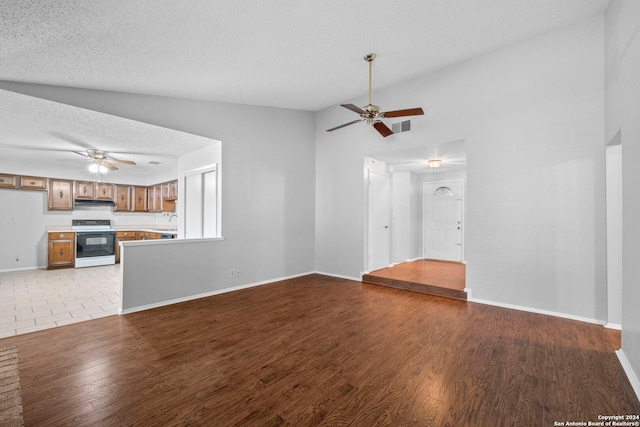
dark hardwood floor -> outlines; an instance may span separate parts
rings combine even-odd
[[[178,425],[231,426],[553,426],[555,421],[597,421],[598,415],[640,414],[640,405],[614,353],[620,339],[601,326],[322,276],[313,275],[123,316],[115,316],[0,340],[0,347],[17,346],[25,426],[169,426]]]

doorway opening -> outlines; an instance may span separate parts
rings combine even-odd
[[[457,268],[456,275],[462,278],[459,299],[466,299],[465,288],[466,267],[464,263],[464,194],[466,179],[466,152],[464,139],[394,152],[379,153],[365,157],[365,220],[364,265],[366,272],[362,279],[379,276],[380,280],[366,282],[380,284],[376,282],[401,283],[405,289],[427,284],[438,287],[438,280],[446,275],[445,271]],[[374,254],[388,253],[388,262],[371,262]],[[375,183],[381,175],[386,175],[388,188]],[[372,202],[377,197],[382,198],[387,208],[380,211],[380,203]],[[381,222],[376,219],[384,211],[388,215]],[[371,230],[376,230],[384,239],[375,237]],[[375,228],[386,225],[384,234]],[[380,188],[384,188],[384,197],[379,194]],[[379,212],[373,212],[374,206]]]

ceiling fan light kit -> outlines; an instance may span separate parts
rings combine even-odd
[[[369,63],[369,104],[361,108],[353,104],[341,104],[341,106],[359,114],[361,118],[326,130],[329,132],[360,122],[366,121],[370,125],[376,129],[384,138],[394,133],[387,125],[383,123],[381,119],[386,118],[391,118],[409,116],[424,115],[422,108],[412,108],[408,109],[383,112],[379,106],[372,104],[372,62],[376,57],[376,53],[370,53],[363,58]]]

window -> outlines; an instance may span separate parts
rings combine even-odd
[[[433,195],[436,196],[453,196],[454,194],[450,188],[446,187],[440,187],[435,190]]]

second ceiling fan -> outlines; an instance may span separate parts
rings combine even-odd
[[[361,118],[335,127],[327,130],[327,132],[333,131],[356,123],[365,121],[372,126],[384,137],[394,134],[393,131],[380,120],[384,118],[391,118],[421,115],[425,114],[421,108],[414,108],[390,111],[385,112],[381,111],[380,107],[372,104],[372,63],[376,56],[375,52],[365,56],[364,58],[369,64],[369,104],[362,108],[352,104],[341,104],[341,106],[359,114]]]

